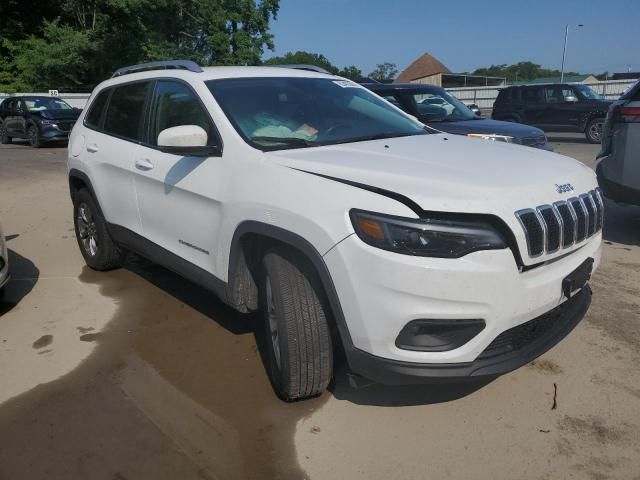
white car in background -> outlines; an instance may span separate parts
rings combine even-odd
[[[192,62],[172,61],[123,68],[96,88],[70,136],[68,165],[77,241],[87,264],[97,271],[120,267],[125,251],[134,251],[206,287],[239,312],[262,311],[269,375],[278,394],[287,401],[321,394],[333,376],[333,351],[342,351],[353,373],[387,384],[499,375],[520,367],[558,343],[582,319],[590,303],[589,276],[599,263],[604,209],[594,172],[574,159],[541,150],[504,143],[478,141],[432,130],[365,88],[340,77],[304,70],[262,67],[200,67]]]

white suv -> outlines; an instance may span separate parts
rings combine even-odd
[[[341,349],[352,372],[385,384],[431,381],[435,378],[493,376],[508,372],[532,360],[560,341],[583,317],[592,297],[587,282],[600,257],[603,204],[593,171],[572,159],[557,154],[507,144],[447,135],[430,129],[361,86],[339,77],[301,69],[254,67],[200,67],[192,62],[172,61],[123,68],[97,87],[71,134],[69,146],[69,177],[78,242],[88,266],[101,271],[120,266],[125,251],[134,251],[215,292],[225,302],[241,312],[263,311],[271,380],[278,394],[285,399],[305,398],[323,391],[332,378],[334,354]]]

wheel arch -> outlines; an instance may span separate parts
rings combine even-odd
[[[331,316],[343,347],[346,350],[353,346],[336,289],[327,266],[320,252],[307,240],[294,232],[272,225],[256,221],[243,221],[236,229],[232,238],[229,259],[227,293],[227,303],[237,310],[246,312],[256,310],[258,306],[258,288],[256,280],[258,276],[262,255],[268,248],[278,245],[284,245],[297,250],[310,262],[319,278],[331,312]]]
[[[71,169],[68,174],[69,188],[70,195],[73,202],[75,197],[75,196],[80,189],[85,188],[89,191],[95,200],[98,201],[94,191],[92,183],[88,176],[83,172],[77,169]]]

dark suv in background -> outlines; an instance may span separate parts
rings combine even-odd
[[[448,133],[517,144],[539,148],[547,150],[552,150],[543,131],[531,126],[486,119],[482,119],[466,105],[442,88],[436,86],[420,84],[400,84],[364,83],[362,85],[432,128]]]
[[[601,143],[602,129],[610,102],[601,97],[588,86],[583,84],[538,84],[506,87],[500,91],[493,107],[492,119],[523,123],[538,127],[546,131],[567,132],[584,132],[587,140],[591,143]]]
[[[6,98],[0,105],[0,143],[5,144],[10,143],[14,137],[27,139],[32,147],[39,147],[45,142],[52,141],[67,140],[70,132],[80,114],[81,110],[73,107],[63,100],[58,98],[45,96],[17,96]]]

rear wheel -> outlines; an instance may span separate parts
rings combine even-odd
[[[77,241],[86,263],[91,269],[102,271],[121,267],[124,257],[124,253],[111,238],[107,229],[107,224],[98,207],[96,202],[92,196],[86,189],[81,189],[74,198],[74,222]]]
[[[5,129],[4,123],[0,123],[0,144],[9,144],[12,142],[12,138],[7,135],[6,127]]]
[[[332,377],[333,369],[333,353],[327,318],[329,314],[320,281],[313,267],[302,255],[291,249],[278,247],[268,251],[263,258],[260,291],[261,303],[266,334],[268,372],[275,390],[282,399],[289,401],[316,396],[324,391]]]
[[[27,135],[30,145],[34,148],[40,148],[42,144],[39,130],[35,125],[31,125],[28,129],[27,131]]]
[[[602,131],[604,123],[604,118],[600,117],[598,118],[594,118],[589,121],[586,128],[585,133],[586,138],[589,143],[597,144],[601,143],[602,135]]]

